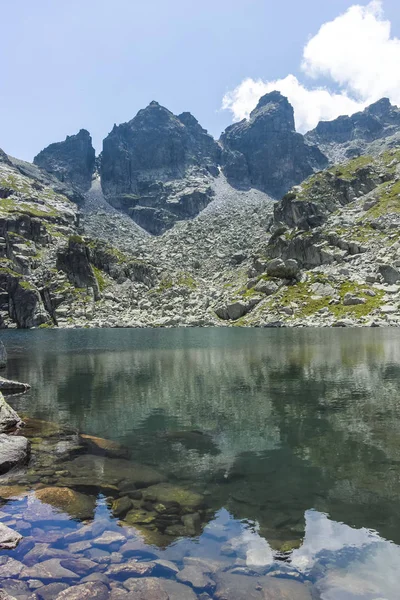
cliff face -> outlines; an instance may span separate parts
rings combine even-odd
[[[293,108],[285,97],[278,92],[272,92],[262,97],[248,119],[232,125],[225,130],[221,137],[221,142],[224,148],[222,163],[225,174],[231,183],[238,186],[249,185],[266,192],[274,197],[279,198],[291,187],[300,182],[317,170],[326,167],[328,161],[318,148],[305,142],[304,137],[295,131]]]
[[[92,177],[95,167],[95,151],[92,145],[92,139],[88,131],[81,129],[77,135],[67,136],[65,141],[51,144],[39,153],[34,159],[34,164],[40,167],[57,178],[59,180],[74,187],[80,192],[85,192],[90,189]]]
[[[190,113],[186,113],[176,116],[156,102],[152,102],[148,107],[140,111],[130,122],[114,127],[110,134],[104,139],[101,160],[101,179],[103,192],[110,203],[130,214],[135,221],[152,233],[159,234],[173,225],[177,220],[193,217],[208,204],[212,196],[210,184],[213,175],[217,175],[220,150],[219,146]]]
[[[390,103],[389,99],[383,98],[368,107],[363,111],[356,113],[351,116],[341,116],[331,121],[321,121],[314,130],[307,133],[305,137],[308,142],[318,145],[327,156],[332,163],[341,161],[364,154],[377,154],[381,151],[400,142],[400,109]]]

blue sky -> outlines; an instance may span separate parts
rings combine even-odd
[[[247,79],[268,81],[281,79],[291,74],[303,81],[306,76],[300,67],[305,45],[318,31],[322,24],[330,21],[356,3],[345,0],[280,0],[204,0],[197,2],[182,0],[138,2],[134,0],[14,0],[10,2],[1,1],[1,43],[3,54],[0,82],[0,147],[10,154],[28,160],[45,146],[83,128],[90,130],[97,150],[101,150],[101,142],[114,124],[129,120],[153,99],[177,113],[188,110],[216,137],[232,120],[232,113],[239,117],[246,108],[232,100],[230,110],[221,110],[222,98]],[[392,23],[392,35],[400,37],[400,9],[398,0],[383,0],[384,17]],[[315,84],[325,80],[328,68],[323,65],[319,70]],[[341,85],[337,76],[329,81],[330,89],[338,89]]]

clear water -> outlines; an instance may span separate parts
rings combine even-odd
[[[23,414],[75,428],[81,432],[113,440],[128,448],[130,459],[158,469],[173,483],[203,494],[208,505],[201,535],[178,537],[148,546],[149,555],[175,560],[179,567],[186,556],[199,556],[221,561],[221,569],[241,569],[247,576],[268,573],[284,578],[312,582],[315,594],[325,600],[398,599],[400,556],[400,333],[395,330],[261,330],[222,329],[132,330],[6,331],[1,335],[9,353],[7,377],[30,383],[33,388],[25,395],[12,398],[9,402]],[[41,532],[70,531],[82,525],[52,510],[41,521]],[[28,510],[30,497],[8,501],[0,510],[17,529],[22,508]],[[105,497],[99,494],[95,518],[117,532],[120,526],[109,510]],[[36,523],[26,532],[34,542]],[[65,547],[59,539],[54,547]],[[146,540],[141,547],[146,557]]]

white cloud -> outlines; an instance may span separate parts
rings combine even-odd
[[[315,127],[319,120],[330,120],[342,114],[352,114],[383,97],[389,97],[392,103],[400,105],[400,40],[391,36],[391,23],[383,18],[382,2],[375,0],[365,6],[353,5],[346,12],[330,22],[323,24],[318,32],[306,45],[303,52],[302,69],[306,76],[315,80],[321,77],[329,78],[337,92],[325,87],[312,87],[305,85],[293,75],[274,81],[246,79],[223,98],[222,108],[231,110],[235,121],[247,118],[249,114],[263,94],[276,90],[287,96],[294,107],[296,127],[303,132]]]

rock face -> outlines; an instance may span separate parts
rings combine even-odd
[[[72,185],[80,191],[85,193],[90,187],[95,165],[95,151],[92,145],[92,138],[87,130],[81,129],[77,135],[67,136],[65,141],[51,144],[39,153],[34,159],[34,164],[40,167],[53,175],[63,182]]]
[[[392,146],[400,141],[399,131],[400,127],[400,109],[390,103],[389,99],[383,98],[368,107],[363,111],[356,113],[351,116],[341,116],[331,121],[321,121],[314,130],[307,133],[305,137],[307,141],[317,145],[329,158],[331,162],[336,162],[364,154],[369,153],[375,154],[387,146]]]
[[[0,475],[7,472],[13,468],[27,463],[30,455],[30,444],[28,440],[21,436],[12,436],[4,434],[0,434]]]
[[[57,268],[63,271],[67,274],[69,280],[78,288],[91,288],[93,291],[94,299],[97,300],[100,296],[99,286],[92,266],[89,261],[89,251],[81,236],[71,236],[68,242],[68,246],[59,251],[57,257]]]
[[[293,108],[285,97],[278,92],[273,92],[263,96],[249,118],[228,127],[222,135],[220,140],[224,148],[222,159],[224,171],[229,181],[236,186],[250,185],[266,192],[276,198],[280,198],[291,187],[300,182],[317,170],[327,166],[327,159],[317,147],[306,143],[303,136],[295,131]]]
[[[169,228],[179,219],[191,218],[207,206],[213,196],[210,186],[211,174],[216,175],[220,151],[218,144],[207,133],[190,113],[184,113],[177,117],[156,102],[151,102],[148,107],[140,111],[130,122],[116,126],[104,140],[101,161],[101,174],[102,188],[106,198],[115,206],[129,213],[137,223],[152,233],[159,234]]]

